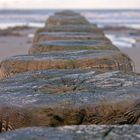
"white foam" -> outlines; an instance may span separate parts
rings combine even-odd
[[[18,26],[22,27],[23,26],[34,27],[38,27],[39,28],[44,27],[44,23],[32,23],[20,22],[17,22],[13,23],[0,23],[0,29],[6,29],[10,27],[14,27]]]
[[[120,48],[124,47],[122,48],[126,47],[129,48],[133,47],[136,42],[137,41],[133,38],[132,37],[118,36],[111,34],[106,34],[106,37],[110,39],[114,45],[115,45]]]
[[[28,34],[28,38],[34,38],[34,34]]]
[[[140,24],[127,24],[124,26],[136,29],[140,29]]]

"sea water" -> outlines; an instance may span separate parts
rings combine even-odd
[[[121,10],[117,9],[119,10],[74,10],[78,12],[79,12],[87,18],[91,23],[99,25],[98,26],[98,27],[115,26],[113,27],[122,26],[133,28],[140,29],[140,10]],[[5,29],[9,27],[21,26],[38,27],[43,27],[46,20],[46,19],[56,11],[59,11],[57,10],[15,10],[11,10],[5,9],[7,10],[0,10],[0,29]],[[113,35],[107,35],[108,38],[111,39],[112,42],[119,47],[132,47],[135,41],[134,39],[130,37],[120,36],[119,38]]]
[[[129,27],[138,28],[140,29],[140,10],[74,10],[78,12],[79,12],[86,17],[92,23],[94,23],[101,27],[104,26],[111,26],[109,25],[116,26],[125,26]],[[11,10],[5,9],[7,10],[0,10],[0,28],[6,28],[12,26],[23,26],[21,25],[34,26],[39,27],[44,25],[44,23],[49,16],[53,14],[53,13],[58,10]]]

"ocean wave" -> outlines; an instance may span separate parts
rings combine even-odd
[[[14,22],[10,23],[0,23],[0,29],[6,29],[10,27],[15,27],[19,26],[20,27],[24,26],[31,27],[35,27],[39,28],[44,27],[44,23],[43,22],[41,23],[36,23],[30,22],[32,23],[21,22],[17,22],[13,23]]]
[[[140,28],[140,10],[80,10],[82,11],[77,11],[79,12],[83,15],[92,23],[104,26],[111,25],[113,25],[112,24],[116,26],[123,25],[135,28]],[[38,27],[42,27],[44,22],[45,22],[48,17],[56,11],[50,10],[19,10],[21,11],[15,10],[0,10],[0,28],[4,28],[16,26],[25,26],[25,25],[29,26]]]
[[[106,34],[106,37],[110,39],[114,45],[115,45],[120,48],[123,48],[121,47],[126,48],[130,48],[134,46],[136,42],[136,40],[134,38],[130,37],[119,36],[119,37],[115,35],[111,34]]]

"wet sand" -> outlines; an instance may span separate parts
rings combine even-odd
[[[34,34],[36,30],[37,29],[28,29],[19,31],[20,33],[20,35],[5,35],[7,36],[3,35],[4,36],[0,35],[0,61],[8,57],[15,55],[27,54],[28,52],[29,47],[32,45],[32,38],[28,36],[30,35],[28,34]]]
[[[132,48],[122,48],[121,51],[122,51],[128,55],[134,62],[135,64],[137,74],[138,73],[140,73],[140,47],[138,48],[139,47],[135,48],[136,47]]]

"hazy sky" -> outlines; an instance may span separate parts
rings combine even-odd
[[[139,8],[140,10],[140,0],[0,0],[0,8],[66,8],[86,8],[84,9],[93,8],[91,9],[96,8]]]

